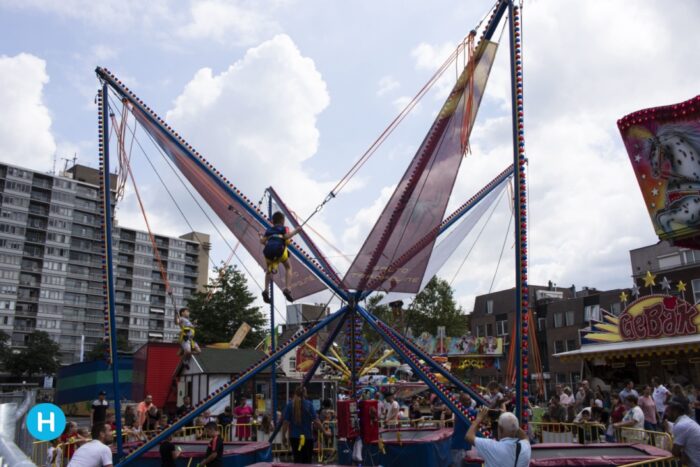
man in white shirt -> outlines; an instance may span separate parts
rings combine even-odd
[[[633,428],[634,430],[623,430],[622,435],[625,440],[633,442],[640,441],[643,439],[644,432],[636,430],[643,430],[645,417],[643,411],[638,405],[638,399],[634,394],[629,394],[624,401],[624,404],[627,409],[622,421],[617,423],[613,424],[613,428]]]
[[[398,403],[395,399],[394,394],[389,394],[385,396],[385,419],[387,426],[397,425],[398,421],[399,411],[400,408]]]
[[[677,402],[669,402],[667,409],[666,414],[669,421],[674,423],[673,428],[673,436],[674,442],[672,450],[673,455],[681,459],[686,466],[691,467],[700,467],[700,426],[693,420],[685,414],[685,407],[681,404]]]
[[[499,441],[483,438],[477,438],[476,433],[479,425],[488,415],[488,409],[482,408],[467,432],[466,439],[470,444],[474,445],[478,454],[484,461],[484,467],[528,467],[531,459],[531,449],[526,432],[520,429],[518,419],[511,412],[503,412],[498,419],[498,427]]]
[[[671,392],[665,386],[661,384],[658,377],[652,377],[653,392],[652,397],[653,397],[658,415],[657,420],[662,420],[666,409],[666,405],[671,395]]]
[[[92,426],[91,435],[93,440],[81,446],[75,453],[66,467],[112,467],[113,463],[112,456],[112,452],[108,445],[113,442],[111,427],[104,423],[99,423]]]

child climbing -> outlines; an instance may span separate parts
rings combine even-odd
[[[175,317],[175,322],[180,328],[179,342],[181,346],[178,353],[185,368],[189,368],[189,360],[193,354],[199,354],[201,350],[194,339],[195,333],[195,329],[193,323],[189,320],[190,312],[188,308],[184,307],[179,310]]]
[[[262,294],[263,299],[265,303],[270,303],[270,286],[272,282],[272,275],[276,274],[280,263],[285,267],[285,286],[283,293],[286,299],[290,302],[294,301],[291,291],[290,286],[292,275],[292,269],[291,264],[288,259],[288,250],[287,246],[291,243],[291,238],[301,230],[301,226],[291,231],[285,224],[285,217],[283,213],[278,211],[273,214],[272,219],[272,226],[266,230],[264,234],[260,239],[261,243],[265,246],[263,250],[267,265],[267,269],[265,279],[265,288]]]

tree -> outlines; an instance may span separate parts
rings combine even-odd
[[[101,360],[105,359],[109,351],[108,346],[108,341],[104,339],[99,341],[92,350],[86,353],[85,358],[86,362],[92,361]],[[117,335],[117,352],[126,352],[130,351],[130,347],[127,338],[123,335]]]
[[[379,302],[384,298],[384,294],[376,294],[369,297],[366,301],[366,309],[372,314],[391,326],[396,327],[400,323],[394,322],[390,307],[385,304],[380,305]],[[372,327],[365,323],[363,327],[363,333],[365,338],[369,344],[375,344],[383,340]]]
[[[468,329],[468,320],[461,307],[458,306],[453,297],[454,292],[448,282],[435,276],[429,281],[424,290],[417,294],[411,306],[405,311],[406,325],[410,326],[415,336],[425,331],[435,336],[438,326],[444,326],[448,336],[460,336],[466,333]]]
[[[6,333],[0,329],[0,364],[4,365],[8,356],[9,356],[10,350],[8,343],[10,336]]]
[[[261,311],[259,307],[250,306],[255,302],[255,295],[249,290],[246,278],[236,266],[223,268],[217,268],[215,272],[218,279],[210,281],[206,291],[194,294],[188,301],[188,306],[196,328],[195,340],[200,344],[206,345],[213,343],[230,341],[236,331],[243,322],[251,326],[251,330],[239,347],[244,348],[253,348],[265,337],[267,320]]]
[[[60,364],[58,359],[60,348],[58,344],[52,340],[47,332],[39,331],[34,331],[29,337],[27,347],[18,352],[9,354],[6,360],[6,368],[12,376],[20,377],[24,376],[31,377],[34,375],[50,375],[55,374]]]

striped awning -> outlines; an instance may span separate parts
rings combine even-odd
[[[700,351],[700,334],[688,336],[668,337],[656,339],[651,339],[635,341],[627,341],[615,343],[605,343],[584,345],[580,349],[554,354],[553,356],[561,359],[565,361],[582,360],[607,359],[618,359],[630,357],[651,356],[659,356],[686,353],[690,351]]]

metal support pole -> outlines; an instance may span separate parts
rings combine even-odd
[[[356,398],[357,385],[356,358],[355,350],[356,342],[356,335],[355,328],[357,316],[356,309],[357,305],[353,304],[351,307],[349,314],[350,328],[350,369],[351,373],[350,376],[351,398]]]
[[[270,338],[271,348],[271,354],[276,348],[275,310],[274,307],[274,281],[270,281],[269,291],[268,291],[270,298],[270,330],[271,334]],[[277,391],[276,368],[277,365],[273,365],[271,376],[271,394],[272,416],[275,426],[276,426],[281,422],[277,419],[278,407]],[[271,221],[273,214],[273,203],[271,194],[268,198],[268,216]]]
[[[173,423],[138,448],[127,457],[122,460],[116,467],[123,467],[137,460],[141,455],[155,447],[161,442],[174,434],[201,414],[232,393],[244,384],[266,369],[276,364],[277,360],[303,343],[311,336],[343,315],[349,310],[345,307],[320,321],[315,325],[306,329],[300,334],[265,358],[255,364],[235,380],[231,381],[210,395],[197,405],[195,409]]]
[[[408,349],[420,358],[435,371],[439,373],[460,390],[470,395],[470,397],[476,401],[478,405],[485,405],[486,401],[475,391],[453,375],[447,369],[437,362],[428,354],[409,339],[404,336],[376,317],[372,317],[376,322],[386,328],[387,332],[402,340]]]
[[[515,291],[515,313],[516,325],[512,343],[515,347],[515,370],[516,374],[515,389],[516,395],[515,414],[523,426],[527,426],[525,408],[528,403],[528,330],[527,326],[528,306],[527,259],[527,213],[526,209],[527,191],[525,164],[526,166],[524,135],[523,104],[523,68],[522,64],[520,12],[514,1],[510,0],[508,5],[509,15],[510,60],[511,82],[513,152],[515,175],[515,197],[514,201],[515,235],[516,246],[515,251],[516,284]]]
[[[113,272],[112,266],[113,262],[112,251],[112,217],[110,179],[109,138],[109,110],[108,87],[106,83],[102,85],[100,104],[100,134],[102,162],[101,172],[102,176],[103,196],[104,236],[103,234],[106,264],[104,270],[104,278],[107,295],[109,330],[114,402],[116,432],[117,456],[120,460],[124,456],[122,440],[121,407],[119,385],[119,373],[115,309],[115,302]]]
[[[371,314],[366,311],[362,307],[358,306],[357,311],[364,319],[401,357],[413,370],[417,376],[427,384],[430,390],[444,402],[450,410],[468,426],[473,421],[466,414],[468,408],[461,404],[456,396],[447,394],[446,389],[433,377],[424,372],[420,367],[418,363],[418,357],[405,347],[403,348],[394,341],[395,338],[387,333],[380,325],[376,323]]]
[[[332,347],[333,343],[347,321],[348,316],[347,314],[341,318],[336,325],[336,327],[332,333],[331,333],[321,349],[321,353],[325,355],[329,352]],[[308,385],[320,365],[322,360],[318,357],[316,357],[312,366],[306,373],[303,381],[303,385]]]

